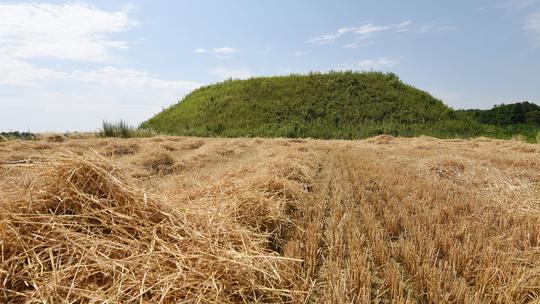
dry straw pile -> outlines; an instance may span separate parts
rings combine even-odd
[[[11,141],[0,145],[0,303],[131,303],[239,303],[538,303],[540,294],[540,155],[538,145],[488,139],[442,140],[426,137],[409,139],[381,136],[363,141],[324,141],[289,139],[208,139],[169,137],[124,140],[100,139],[71,139],[59,143]],[[106,157],[82,156],[90,149]]]
[[[0,301],[6,303],[26,303],[30,302],[55,303],[63,302],[102,303],[137,302],[160,303],[176,303],[188,300],[195,302],[281,302],[290,297],[292,291],[282,288],[288,284],[283,276],[287,271],[288,260],[281,259],[267,248],[267,234],[257,233],[224,216],[214,220],[204,213],[186,215],[181,211],[161,202],[137,188],[127,176],[101,159],[69,156],[59,159],[44,168],[42,173],[30,184],[26,195],[19,193],[4,194],[1,198],[1,242]]]

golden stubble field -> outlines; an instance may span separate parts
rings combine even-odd
[[[407,139],[382,136],[360,141],[325,141],[297,139],[209,139],[182,137],[158,137],[142,139],[70,139],[51,137],[36,141],[13,141],[0,143],[0,303],[235,303],[239,302],[296,303],[539,303],[540,295],[540,146],[518,142],[486,139],[442,140],[426,137]]]

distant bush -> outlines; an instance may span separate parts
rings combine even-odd
[[[102,125],[102,129],[100,132],[100,137],[118,137],[122,138],[141,137],[150,137],[156,134],[154,131],[145,129],[132,127],[124,120],[120,120],[116,122],[103,121]]]
[[[500,126],[506,126],[520,124],[530,124],[540,126],[540,106],[526,101],[512,104],[502,104],[494,106],[492,109],[486,110],[479,110],[475,109],[471,110],[464,110],[480,122]]]
[[[37,138],[37,137],[34,133],[28,132],[10,131],[8,132],[0,132],[0,141],[4,141],[16,139],[31,140],[33,140]]]

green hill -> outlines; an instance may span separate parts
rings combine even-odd
[[[332,72],[327,74],[313,73],[306,75],[296,75],[256,78],[245,80],[231,80],[197,89],[187,96],[180,102],[168,108],[142,124],[141,127],[171,134],[201,136],[215,136],[238,137],[242,136],[340,138],[344,139],[363,138],[383,133],[399,136],[429,135],[439,137],[463,137],[478,136],[507,137],[512,136],[503,127],[479,122],[472,113],[453,110],[427,93],[404,83],[394,74],[388,74],[377,72]]]

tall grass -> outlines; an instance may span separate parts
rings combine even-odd
[[[142,137],[150,137],[156,134],[155,132],[145,129],[137,128],[130,126],[125,120],[120,120],[116,122],[103,121],[102,125],[102,129],[100,133],[100,137],[117,137],[121,138]]]
[[[131,133],[133,129],[133,127],[129,126],[128,123],[122,120],[115,122],[103,121],[102,125],[102,129],[101,136],[104,137],[118,137],[127,138],[131,137]]]

